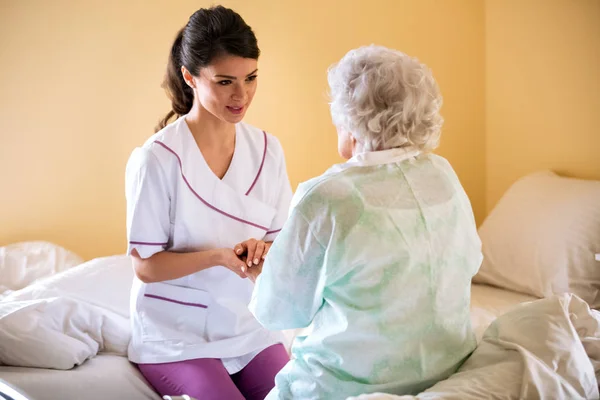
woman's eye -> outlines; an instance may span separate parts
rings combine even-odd
[[[223,81],[219,81],[218,84],[224,86],[231,84],[233,82],[230,80],[221,80]]]
[[[252,81],[256,80],[257,76],[258,75],[253,75],[248,77],[245,79],[249,82],[253,82]]]

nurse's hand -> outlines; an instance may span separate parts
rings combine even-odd
[[[229,269],[235,273],[242,278],[245,279],[247,276],[244,271],[246,270],[246,266],[244,262],[235,253],[232,249],[223,248],[217,250],[219,254],[219,259],[217,263],[219,265],[221,265]]]
[[[248,268],[257,265],[264,260],[271,246],[272,242],[265,242],[261,240],[249,239],[241,243],[240,243],[234,247],[235,254],[240,257],[245,257]]]

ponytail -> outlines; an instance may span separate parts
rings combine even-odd
[[[188,86],[183,77],[181,72],[182,60],[182,46],[184,27],[178,33],[172,46],[168,61],[167,71],[163,82],[161,86],[166,92],[172,104],[172,109],[168,112],[164,118],[160,120],[154,132],[157,132],[167,126],[172,117],[179,117],[188,113],[191,109],[193,104],[194,96],[192,89]]]

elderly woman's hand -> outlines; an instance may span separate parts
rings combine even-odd
[[[245,241],[238,244],[234,247],[234,251],[236,255],[244,260],[249,269],[254,266],[259,266],[265,258],[271,246],[272,242],[265,242],[261,240],[249,239]],[[245,269],[242,270],[246,273]]]
[[[255,283],[258,277],[262,272],[263,264],[264,266],[264,261],[261,261],[258,265],[251,267],[253,268],[248,268],[245,272],[247,278],[248,278],[254,283]]]

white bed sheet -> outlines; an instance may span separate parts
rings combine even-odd
[[[480,342],[484,332],[495,319],[501,315],[507,312],[519,304],[536,300],[537,298],[524,294],[514,292],[482,284],[473,284],[471,288],[471,320],[478,342]]]
[[[70,370],[60,370],[4,366],[0,366],[0,378],[20,390],[31,400],[109,400],[113,399],[150,400],[161,400],[160,396],[154,392],[140,373],[125,357],[103,353]]]

